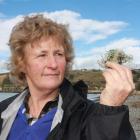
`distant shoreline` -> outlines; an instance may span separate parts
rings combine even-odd
[[[3,95],[3,93],[7,94],[12,93],[10,94],[16,93],[20,93],[18,92],[14,92],[10,91],[12,92],[8,91],[0,91],[0,95],[2,93]]]
[[[95,91],[93,90],[91,91],[92,90],[88,91],[88,94],[100,94],[102,92],[100,91]],[[6,93],[4,94],[9,93],[20,93],[18,92],[6,91],[0,91],[0,93]]]

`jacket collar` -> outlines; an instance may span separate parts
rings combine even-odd
[[[63,127],[65,127],[71,115],[77,110],[81,109],[81,106],[85,105],[87,102],[87,100],[80,96],[74,89],[71,83],[66,79],[65,78],[61,86],[60,87],[60,93],[62,97],[63,102],[62,107],[62,108],[64,111],[64,115],[63,117],[65,118],[63,122],[62,123]]]
[[[4,126],[4,127],[1,132],[0,139],[1,139],[5,140],[7,137],[9,132],[14,120],[15,120],[16,115],[19,108],[23,101],[25,96],[26,96],[27,92],[28,91],[25,91],[17,97],[6,109],[7,110],[4,110],[1,114],[1,118],[3,119],[2,126]]]
[[[23,101],[25,97],[28,93],[29,92],[25,91],[19,95],[8,107],[5,111],[2,112],[1,117],[1,118],[5,119],[3,118],[7,119],[10,115],[11,117],[14,112],[15,114],[15,111],[17,111],[22,103],[23,103]]]
[[[58,123],[57,125],[49,135],[48,139],[53,139],[53,136],[58,134],[58,135],[60,134],[59,140],[60,139],[64,136],[63,135],[65,132],[67,125],[69,122],[69,120],[72,114],[79,109],[81,109],[81,105],[85,104],[86,100],[79,95],[74,89],[71,83],[66,79],[64,79],[64,80],[60,87],[60,94],[62,98],[62,108],[64,112],[63,113],[62,119],[61,123]]]
[[[63,82],[60,87],[60,93],[62,97],[63,101],[62,108],[64,110],[70,109],[69,110],[73,109],[73,106],[74,108],[76,104],[81,101],[85,101],[86,100],[82,98],[77,92],[78,91],[75,91],[71,83],[65,78]]]

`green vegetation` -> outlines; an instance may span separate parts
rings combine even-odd
[[[68,77],[68,78],[72,83],[76,83],[75,82],[82,79],[83,80],[86,82],[89,88],[89,90],[101,90],[103,89],[105,85],[105,81],[102,75],[102,71],[100,70],[74,70],[76,71],[71,71]],[[139,69],[137,70],[132,70],[133,76],[134,81],[136,86],[136,90],[140,91],[140,71]]]
[[[128,63],[132,61],[133,60],[133,56],[126,54],[123,50],[117,49],[112,49],[108,51],[107,51],[104,56],[103,56],[101,60],[98,61],[98,63],[101,67],[105,67],[106,62],[109,61],[110,61],[120,64]]]
[[[133,72],[133,78],[135,83],[136,89],[136,90],[140,91],[140,70],[135,70],[131,71]]]
[[[89,90],[101,90],[104,86],[105,82],[103,76],[102,77],[102,72],[99,70],[73,70],[75,71],[71,71],[68,77],[67,77],[73,84],[78,81],[80,80],[84,80],[84,81],[88,86]]]
[[[23,89],[21,87],[17,86],[11,82],[10,77],[9,79],[9,74],[7,73],[5,74],[0,74],[0,91],[5,92],[19,92]]]

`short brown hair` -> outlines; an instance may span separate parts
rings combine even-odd
[[[25,54],[24,53],[26,45],[32,43],[36,40],[40,40],[43,37],[53,37],[58,41],[61,43],[64,48],[66,57],[67,65],[66,71],[68,71],[70,69],[74,55],[73,48],[73,44],[72,39],[69,33],[66,25],[56,23],[50,19],[45,18],[43,15],[35,15],[33,16],[28,16],[24,17],[24,20],[15,25],[11,33],[10,39],[9,40],[9,44],[11,52],[11,57],[9,67],[10,72],[12,76],[14,76],[16,82],[17,80],[19,84],[21,84],[25,85],[26,81],[25,74],[22,72],[21,67],[24,62],[24,58]]]

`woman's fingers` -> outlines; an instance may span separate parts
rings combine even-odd
[[[132,71],[129,69],[126,70],[126,71],[128,78],[129,81],[132,86],[133,90],[135,90],[135,85],[133,79]]]
[[[101,103],[108,105],[122,105],[123,103],[129,95],[134,89],[134,85],[132,73],[129,69],[124,66],[122,66],[118,64],[110,62],[109,62],[105,65],[109,68],[103,73],[103,75],[106,81],[106,85],[104,90],[103,91],[101,95]]]
[[[130,82],[131,85],[134,90],[135,86],[135,83],[134,85],[133,78],[132,71],[128,68],[124,66],[117,64],[118,63],[107,62],[107,64],[106,65],[112,69],[116,70],[120,76],[121,78],[124,82],[124,83],[127,82],[125,83]]]
[[[107,61],[106,66],[109,67],[109,68],[114,70],[119,73],[117,74],[121,76],[120,77],[123,79],[121,80],[126,80],[126,77],[128,81],[127,73],[125,67],[116,63],[108,62]]]

